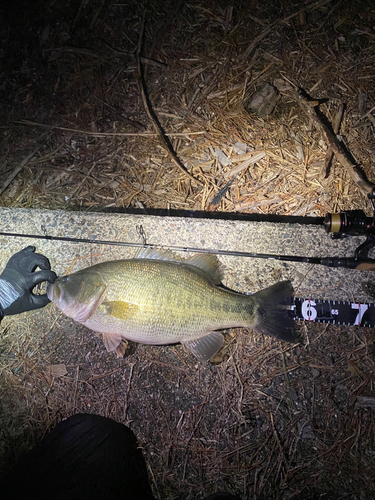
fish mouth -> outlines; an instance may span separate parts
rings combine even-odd
[[[47,283],[46,292],[47,296],[50,301],[54,303],[59,300],[61,293],[58,282],[58,280],[57,280],[53,283]]]

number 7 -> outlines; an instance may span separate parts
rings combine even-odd
[[[364,314],[367,310],[369,305],[365,304],[360,304],[352,303],[351,306],[352,309],[358,309],[358,313],[355,320],[354,325],[360,326]]]

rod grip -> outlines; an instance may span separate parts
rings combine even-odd
[[[330,267],[343,267],[353,269],[371,271],[375,271],[375,260],[371,259],[357,259],[353,257],[327,257],[321,259],[321,264]]]

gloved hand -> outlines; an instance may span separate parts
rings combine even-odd
[[[29,246],[13,255],[8,262],[3,272],[0,276],[0,315],[3,309],[3,315],[12,315],[35,309],[42,308],[50,302],[47,295],[35,295],[31,292],[35,286],[45,281],[52,283],[56,280],[56,274],[50,270],[50,264],[48,259],[42,255],[35,253],[35,246]],[[38,266],[42,271],[35,271]]]

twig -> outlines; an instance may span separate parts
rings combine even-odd
[[[375,398],[373,397],[369,397],[359,396],[356,400],[355,408],[375,409]]]
[[[184,0],[177,0],[172,2],[167,10],[166,16],[158,31],[159,31],[157,35],[154,39],[149,50],[148,55],[149,58],[153,58],[153,56],[165,36],[165,34],[175,21],[176,17],[181,9],[184,5]],[[147,64],[145,67],[145,78],[147,78],[147,73],[149,65]],[[141,57],[141,62],[145,63],[148,58]]]
[[[53,130],[57,130],[66,131],[79,134],[97,137],[107,137],[105,136],[114,137],[153,137],[158,136],[158,134],[152,133],[132,133],[110,132],[97,132],[87,131],[65,127],[50,125],[37,122],[29,120],[22,120],[20,121],[14,121],[15,124],[34,126],[48,129]],[[202,131],[198,132],[167,133],[166,135],[173,137],[185,137],[188,135],[201,135],[206,133],[206,131]]]
[[[37,366],[37,362],[33,363],[30,362],[27,357],[24,356],[19,352],[12,346],[10,346],[10,349],[25,363],[28,368],[42,380],[45,381],[48,385],[49,381],[46,376]]]
[[[130,370],[128,380],[127,387],[125,395],[125,402],[123,414],[124,415],[124,419],[126,419],[129,405],[129,396],[131,385],[132,378],[134,366],[135,366],[135,363],[130,363],[129,366],[130,366]]]
[[[324,178],[327,178],[329,176],[331,163],[334,155],[334,153],[331,147],[330,146],[327,150],[322,171],[323,176],[324,174]],[[333,130],[336,135],[338,134],[340,127],[343,115],[344,109],[344,105],[345,104],[341,103],[334,119],[333,126]]]
[[[140,51],[142,45],[144,26],[144,21],[141,27],[139,41],[136,53],[138,76],[140,84],[140,88],[143,104],[146,112],[164,148],[173,162],[184,175],[189,177],[193,181],[201,185],[204,185],[201,181],[197,179],[191,174],[185,168],[175,152],[168,138],[165,134],[161,125],[154,111],[153,111],[151,103],[148,97],[143,68],[141,61]]]
[[[88,379],[89,384],[95,380],[107,377],[114,374],[123,369],[123,367],[119,367],[103,374],[92,376]]]
[[[285,77],[281,80],[275,81],[275,85],[281,93],[287,95],[293,99],[308,116],[313,122],[317,128],[324,132],[329,146],[345,169],[346,169],[355,182],[368,197],[372,195],[375,188],[375,185],[371,183],[365,178],[357,164],[349,158],[342,145],[331,130],[329,126],[323,120],[320,113],[317,110],[317,101],[309,101],[302,90],[298,91],[298,87]]]
[[[323,21],[319,26],[314,35],[310,41],[307,46],[308,48],[311,47],[316,38],[318,34],[329,18],[336,9],[336,8],[340,6],[343,0],[341,0],[333,6],[326,16]]]
[[[360,117],[359,121],[363,120],[366,117],[370,120],[373,125],[375,126],[375,118],[372,113],[375,109],[375,106],[374,106],[367,112],[362,116]]]
[[[270,412],[270,415],[273,432],[275,439],[279,448],[280,454],[280,455],[282,458],[284,463],[287,464],[288,462],[284,449],[280,441],[280,439],[277,431],[275,426],[274,417],[272,412]],[[281,465],[282,467],[282,460],[279,464],[279,470]]]
[[[73,402],[73,412],[77,411],[76,410],[76,400],[78,387],[79,369],[80,369],[79,364],[76,369],[75,385],[74,389]]]
[[[243,61],[247,59],[256,47],[267,35],[273,31],[276,26],[287,23],[291,19],[301,14],[301,13],[317,9],[331,2],[333,0],[319,0],[312,4],[307,5],[301,9],[273,23],[266,28],[257,36],[243,53],[241,57]]]
[[[4,192],[20,172],[42,147],[45,143],[45,140],[43,140],[37,147],[37,148],[30,153],[22,160],[21,164],[12,171],[5,180],[0,188],[0,195]],[[45,132],[40,136],[38,140],[42,139],[47,139],[46,138],[49,134],[49,132]]]
[[[114,60],[110,56],[98,54],[92,50],[84,48],[76,47],[64,46],[59,48],[55,47],[52,49],[46,49],[46,51],[54,51],[59,50],[88,56],[105,61],[110,61]],[[133,54],[116,49],[109,44],[102,38],[99,39],[117,56],[128,57],[133,57]],[[142,63],[158,67],[164,69],[167,67],[167,64],[145,57],[141,57]]]

